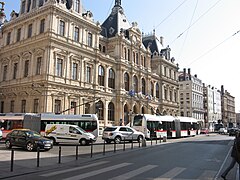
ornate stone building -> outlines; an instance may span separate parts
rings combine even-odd
[[[112,125],[122,123],[126,124],[130,122],[133,114],[144,113],[159,113],[173,115],[179,115],[178,86],[178,66],[170,55],[170,48],[161,49],[152,46],[158,41],[154,34],[154,38],[151,43],[146,43],[148,38],[143,36],[136,23],[129,23],[124,13],[120,0],[116,0],[111,13],[102,25],[98,22],[94,22],[92,11],[83,11],[82,2],[78,0],[21,0],[20,13],[12,12],[10,21],[6,22],[1,26],[0,49],[0,112],[26,112],[33,113],[50,112],[70,114],[97,113],[100,121],[100,126]]]

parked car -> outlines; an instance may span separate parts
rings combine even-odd
[[[2,138],[2,130],[0,128],[0,141]]]
[[[228,130],[229,136],[235,136],[237,131],[239,131],[240,133],[240,130],[237,128],[231,128]]]
[[[15,129],[8,133],[5,140],[5,147],[9,149],[13,147],[11,146],[16,146],[25,148],[29,151],[31,151],[35,150],[39,147],[40,149],[49,150],[53,147],[53,141],[43,137],[37,132],[27,129]]]
[[[136,130],[128,126],[114,126],[110,127],[106,127],[103,132],[102,139],[106,141],[106,143],[111,143],[112,141],[116,143],[119,143],[124,140],[130,141],[134,140],[133,141],[143,142],[142,141],[145,137],[143,133]]]
[[[220,128],[218,132],[220,133],[218,134],[227,134],[228,132],[226,128]]]
[[[209,133],[209,129],[207,128],[203,128],[202,130],[201,128],[200,134],[208,134]]]

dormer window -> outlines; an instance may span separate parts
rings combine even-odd
[[[115,31],[114,28],[110,27],[109,29],[109,33],[111,36],[114,32]]]

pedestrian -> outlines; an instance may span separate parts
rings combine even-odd
[[[236,132],[233,146],[232,147],[231,155],[232,159],[230,164],[226,170],[222,173],[221,177],[225,180],[226,180],[226,177],[229,172],[235,165],[237,163],[240,170],[239,164],[240,166],[240,132]],[[239,172],[239,176],[240,178],[240,174]]]

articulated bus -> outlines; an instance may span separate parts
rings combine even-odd
[[[77,125],[86,131],[91,133],[97,138],[99,134],[99,122],[97,116],[94,114],[69,115],[60,115],[52,113],[43,113],[39,114],[29,113],[0,113],[0,126],[3,130],[3,138],[5,138],[7,133],[11,131],[12,129],[27,128],[34,130],[43,134],[45,130],[46,124],[72,124]]]
[[[142,114],[144,115],[137,115],[134,117],[132,127],[135,129],[144,133],[147,139],[164,137],[164,136],[168,138],[177,138],[190,136],[194,136],[200,133],[200,126],[197,120],[197,119],[189,117],[183,117],[165,116],[161,116],[146,114]]]

